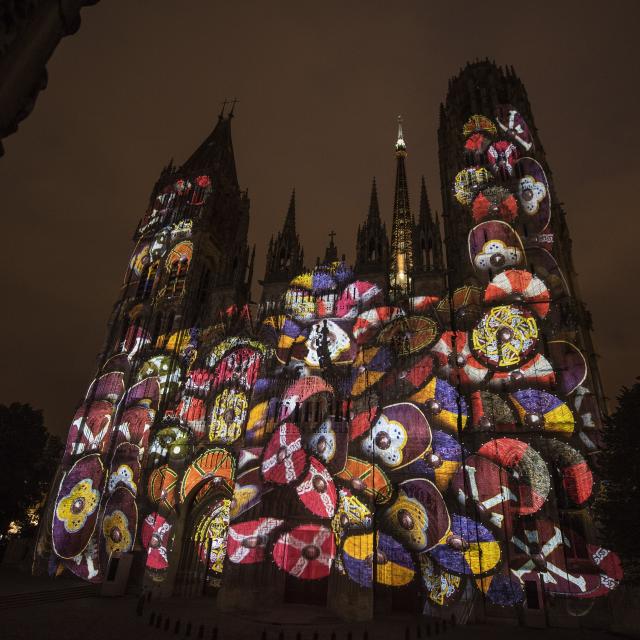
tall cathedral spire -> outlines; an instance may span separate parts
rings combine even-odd
[[[381,220],[375,176],[372,182],[369,207],[368,213],[364,223],[358,228],[357,235],[355,270],[359,276],[385,286],[388,269],[388,262],[389,246],[386,227]]]
[[[263,298],[266,300],[275,301],[286,287],[289,281],[299,273],[303,268],[304,253],[296,229],[296,206],[295,189],[293,189],[282,229],[275,238],[272,236],[268,247],[264,280],[262,282],[264,286]]]
[[[395,147],[396,151],[397,165],[394,204],[391,249],[390,280],[390,288],[397,296],[409,293],[411,289],[411,281],[413,269],[413,219],[410,209],[405,165],[406,151],[406,145],[403,134],[401,116],[398,116],[398,133]]]

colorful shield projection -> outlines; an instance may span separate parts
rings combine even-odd
[[[245,389],[250,389],[254,384],[258,374],[262,360],[262,354],[254,348],[240,347],[232,351],[225,356],[216,364],[213,376],[213,383],[215,387],[225,384],[236,383]]]
[[[188,445],[189,441],[188,432],[178,427],[172,426],[165,427],[156,432],[149,449],[149,458],[156,461],[166,459],[170,452],[175,456],[182,453]]]
[[[241,515],[256,505],[260,503],[263,495],[270,489],[264,485],[260,471],[260,467],[255,467],[242,472],[238,475],[235,482],[231,503],[230,516],[231,521],[237,520]]]
[[[408,476],[421,477],[433,481],[438,489],[443,493],[448,488],[452,478],[462,463],[462,448],[454,437],[442,431],[434,430],[432,434],[432,441],[431,450],[406,468],[405,471]]]
[[[141,381],[150,377],[156,377],[160,388],[160,393],[161,397],[172,397],[178,389],[180,380],[181,372],[180,367],[176,360],[170,356],[166,355],[159,355],[146,360],[140,367],[137,374],[137,381]]]
[[[456,175],[454,183],[454,190],[455,196],[459,203],[467,206],[471,205],[476,195],[485,188],[489,186],[491,179],[489,172],[483,167],[478,167],[467,168],[462,170]]]
[[[172,534],[173,525],[168,522],[164,517],[157,513],[151,513],[144,520],[141,533],[141,540],[143,547],[147,549],[146,568],[154,572],[162,572],[168,568],[168,552]],[[158,573],[154,574],[159,577]]]
[[[116,429],[116,442],[121,443],[129,442],[144,449],[147,445],[150,429],[156,415],[156,411],[140,401],[140,404],[130,406],[122,411]]]
[[[305,524],[296,527],[280,536],[275,544],[272,552],[273,558],[278,567],[293,576],[302,580],[315,580],[325,578],[329,575],[336,551],[334,538],[330,529],[321,525]]]
[[[501,105],[497,108],[496,117],[496,121],[500,130],[510,139],[514,141],[526,151],[532,150],[533,146],[532,136],[529,128],[523,116],[515,109],[510,105]]]
[[[115,405],[123,394],[125,390],[124,383],[124,375],[121,371],[107,372],[94,380],[87,391],[86,398],[90,402],[94,400],[107,400]]]
[[[52,537],[54,552],[61,558],[71,559],[82,553],[91,538],[96,525],[104,475],[104,466],[99,454],[91,454],[80,459],[69,469],[60,485],[56,501],[52,525]]]
[[[374,560],[374,534],[368,533],[348,537],[343,544],[342,558],[345,569],[349,578],[361,586],[368,588],[372,586],[373,580],[373,567],[376,566],[376,583],[392,587],[403,587],[412,581],[415,575],[415,567],[412,557],[401,544],[385,533],[380,532],[375,535],[377,546]]]
[[[555,259],[546,249],[539,247],[532,247],[527,250],[527,261],[532,271],[545,282],[550,291],[553,300],[558,301],[569,296],[569,287],[563,273]]]
[[[133,274],[133,279],[138,280],[147,266],[150,262],[150,242],[147,240],[140,240],[137,245],[133,253],[129,263],[129,266]]]
[[[429,601],[438,606],[446,606],[454,602],[460,596],[464,578],[460,576],[439,569],[428,554],[419,554],[420,573],[425,590],[426,590]]]
[[[335,313],[336,317],[354,319],[358,312],[381,301],[383,297],[382,289],[374,283],[361,281],[355,281],[346,287],[338,299],[335,306]]]
[[[496,605],[506,607],[512,607],[523,603],[525,596],[524,590],[521,582],[515,577],[503,569],[503,572],[488,576],[483,577],[476,579],[476,583],[481,591],[485,593],[490,602]]]
[[[553,362],[558,373],[558,390],[563,394],[568,396],[576,390],[585,381],[587,374],[587,364],[583,355],[575,345],[565,341],[552,341],[547,344],[550,358]]]
[[[473,427],[478,430],[485,431],[514,431],[516,428],[517,419],[514,411],[504,398],[496,394],[485,391],[476,391],[471,396],[471,402],[473,418]]]
[[[532,389],[525,389],[511,394],[510,398],[514,405],[524,426],[529,429],[556,432],[560,435],[570,436],[574,432],[575,420],[573,414],[567,405],[557,397],[545,391]]]
[[[500,529],[506,524],[510,523],[513,517],[517,512],[519,499],[515,482],[508,472],[490,460],[479,455],[473,455],[468,457],[452,481],[452,489],[462,507],[469,506],[469,502],[475,506],[478,516]]]
[[[407,549],[413,552],[423,552],[440,543],[449,530],[450,524],[449,514],[442,496],[436,486],[427,479],[415,478],[399,483],[397,496],[394,501],[382,514],[382,521],[395,538],[401,541]]]
[[[551,212],[550,191],[546,176],[540,164],[532,158],[521,158],[516,165],[516,173],[519,178],[517,185],[517,195],[521,210],[524,215],[527,231],[538,232],[545,229],[549,224]]]
[[[520,270],[507,270],[494,277],[485,290],[484,299],[485,303],[493,304],[508,301],[516,301],[522,306],[532,311],[540,318],[545,318],[549,310],[551,294],[542,280],[528,271]]]
[[[468,409],[466,399],[456,391],[455,387],[440,378],[434,378],[427,384],[408,399],[423,405],[429,420],[434,426],[456,432],[465,428],[468,418]]]
[[[446,542],[433,548],[430,553],[442,568],[456,574],[479,576],[492,572],[500,562],[501,556],[500,546],[488,529],[479,523],[471,519],[454,513],[451,518],[451,532]]]
[[[282,397],[278,419],[280,422],[290,417],[299,406],[313,396],[323,393],[333,394],[333,388],[324,379],[317,376],[308,376],[296,381],[287,388]]]
[[[414,404],[405,402],[386,406],[369,431],[364,437],[361,444],[362,453],[367,458],[373,458],[384,467],[395,470],[408,465],[427,451],[431,442],[431,431],[424,413]]]
[[[230,388],[226,388],[217,395],[210,410],[208,429],[210,441],[219,444],[231,444],[241,437],[248,413],[248,400],[245,392]]]
[[[396,320],[385,327],[378,336],[378,342],[392,345],[396,354],[402,356],[416,353],[430,346],[436,340],[439,330],[437,323],[430,318],[419,316],[410,316]]]
[[[160,400],[160,384],[157,376],[153,376],[144,378],[130,387],[123,398],[122,405],[126,407],[139,405],[148,407],[152,410],[157,410]]]
[[[355,397],[361,395],[382,379],[385,374],[391,367],[391,350],[386,346],[368,346],[360,349],[357,354],[353,364],[356,371],[351,389],[351,395]]]
[[[268,482],[276,484],[290,484],[299,478],[303,472],[308,458],[302,446],[300,431],[294,423],[288,422],[280,425],[276,430],[264,450],[261,468],[264,479]]]
[[[475,223],[480,223],[487,219],[496,218],[507,222],[511,222],[516,219],[518,212],[518,205],[515,196],[508,190],[503,187],[497,186],[493,186],[485,189],[476,196],[472,204],[472,216]]]
[[[142,455],[140,447],[134,444],[128,443],[123,443],[117,447],[114,453],[111,465],[111,469],[107,484],[107,490],[111,495],[118,487],[123,486],[132,492],[133,496],[137,494],[141,468],[140,460]]]
[[[180,498],[183,503],[191,495],[194,490],[199,489],[209,481],[218,486],[223,487],[231,486],[235,473],[235,459],[229,452],[223,449],[213,448],[205,451],[197,457],[184,473],[180,487]]]
[[[264,562],[266,551],[272,532],[283,524],[283,520],[266,517],[229,526],[227,541],[227,552],[229,561],[235,564],[252,564]]]
[[[178,484],[178,474],[166,464],[154,470],[150,475],[148,483],[148,496],[152,503],[164,509],[168,512],[173,512],[177,502],[178,496],[177,486]]]
[[[221,578],[227,551],[227,535],[229,524],[229,518],[230,500],[222,499],[208,506],[199,519],[194,529],[193,539],[199,559],[214,575],[210,577],[212,586],[221,587]]]
[[[65,458],[94,451],[100,452],[104,451],[110,438],[110,429],[115,408],[112,402],[105,400],[96,400],[79,408],[74,417],[69,431],[65,453]]]
[[[80,554],[70,559],[63,559],[62,564],[72,573],[83,580],[94,583],[102,582],[103,578],[103,569],[105,568],[101,562],[99,547],[99,531],[96,529],[89,539],[86,546]]]
[[[463,126],[462,135],[466,137],[476,133],[485,133],[493,136],[497,134],[497,130],[496,126],[491,119],[483,115],[474,114],[474,115],[470,116]]]
[[[509,391],[526,387],[553,387],[556,381],[556,374],[550,362],[541,353],[536,353],[530,360],[518,368],[507,371],[495,371],[492,375],[489,381],[489,386],[492,390],[501,391]]]
[[[525,266],[525,253],[522,241],[511,226],[505,222],[493,220],[482,223],[470,230],[468,239],[470,260],[474,267],[478,276],[482,277],[485,281],[503,269],[516,267]]]
[[[513,175],[514,171],[514,167],[519,154],[515,145],[507,141],[498,141],[489,146],[487,153],[487,160],[490,168],[494,175],[499,176],[506,179]]]
[[[346,462],[348,449],[349,431],[346,424],[341,422],[335,422],[330,418],[326,418],[306,439],[306,446],[308,450],[325,465],[331,474],[337,473],[343,469]]]
[[[460,384],[468,386],[477,386],[481,384],[489,373],[488,369],[473,356],[469,347],[469,338],[465,332],[457,331],[458,332],[449,331],[443,333],[438,341],[432,348],[432,352],[439,366],[439,373],[453,384]]]
[[[511,537],[514,557],[511,563],[512,573],[521,581],[539,578],[544,584],[545,591],[555,595],[578,596],[589,597],[589,594],[599,591],[601,584],[600,570],[594,565],[586,567],[577,562],[575,568],[570,567],[568,559],[572,557],[571,552],[572,545],[571,538],[575,543],[579,537],[571,531],[571,537],[565,533],[552,520],[538,519],[532,527],[524,526]]]
[[[363,494],[375,500],[376,503],[383,503],[389,500],[392,494],[393,490],[391,483],[385,473],[375,464],[349,456],[344,469],[335,476],[348,486],[356,495]]]
[[[401,308],[396,307],[380,306],[363,312],[358,315],[353,325],[352,330],[353,335],[358,345],[366,344],[373,340],[383,327],[405,315]]]
[[[521,365],[532,356],[537,344],[539,332],[537,322],[531,313],[525,309],[512,305],[493,306],[488,312],[483,315],[478,324],[472,333],[471,340],[472,348],[479,360],[491,367],[498,369],[510,369]]]
[[[519,440],[510,438],[501,438],[488,441],[478,449],[478,454],[487,458],[507,469],[515,480],[514,487],[518,497],[518,513],[525,515],[535,513],[543,506],[550,490],[550,478],[548,469],[541,455],[528,444]]]
[[[296,491],[300,500],[309,511],[320,518],[332,518],[335,511],[337,494],[334,482],[331,475],[321,462],[314,457],[310,457],[309,462],[309,468],[306,474],[300,483],[296,487]]]
[[[108,499],[105,505],[101,523],[101,534],[102,552],[105,557],[105,567],[108,560],[113,554],[130,552],[133,547],[137,529],[138,511],[134,494],[127,487],[119,486]]]
[[[356,497],[352,492],[347,489],[341,489],[339,492],[336,512],[332,521],[332,529],[336,537],[336,542],[338,545],[347,534],[355,532],[369,530],[373,522],[373,515],[369,507]]]
[[[550,460],[560,473],[563,488],[568,498],[576,505],[582,505],[591,497],[593,489],[593,475],[585,459],[577,450],[565,443],[554,439],[547,441],[547,446],[550,456]]]
[[[327,354],[330,362],[337,364],[346,364],[353,361],[355,354],[355,345],[352,345],[352,341],[347,332],[332,320],[325,320],[312,325],[306,343],[307,353],[304,360],[311,367],[320,367],[323,349],[327,349]]]
[[[469,136],[465,142],[464,147],[465,151],[472,160],[473,163],[477,163],[482,162],[487,149],[490,144],[490,139],[481,133],[474,133]]]

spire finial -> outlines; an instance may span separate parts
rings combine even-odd
[[[400,156],[401,155],[406,156],[406,144],[403,137],[403,133],[402,124],[403,120],[401,115],[398,115],[398,130],[397,139],[395,147],[396,151],[396,155]]]
[[[224,112],[226,107],[229,102],[225,96],[223,103],[222,101],[221,106],[222,104],[221,110],[218,117],[221,121],[224,116]]]

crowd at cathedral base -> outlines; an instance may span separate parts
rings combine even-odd
[[[134,235],[134,248],[95,374],[71,422],[64,455],[53,484],[39,534],[33,570],[53,575],[72,574],[92,583],[122,583],[159,597],[206,597],[221,611],[263,611],[290,603],[321,605],[346,620],[365,620],[394,611],[447,619],[511,618],[534,625],[607,624],[608,597],[623,577],[618,555],[600,545],[589,509],[601,486],[598,467],[604,406],[588,311],[578,296],[566,215],[558,201],[525,90],[515,73],[487,61],[467,65],[450,83],[438,130],[443,224],[433,215],[423,178],[417,220],[410,209],[406,138],[400,121],[394,150],[396,177],[390,239],[381,218],[374,179],[365,220],[358,228],[355,262],[340,258],[333,234],[323,260],[307,269],[297,228],[294,192],[280,232],[270,239],[260,302],[250,301],[254,254],[247,245],[250,202],[238,185],[231,136],[232,108],[184,164],[163,169]]]

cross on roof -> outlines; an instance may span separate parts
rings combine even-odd
[[[332,230],[328,235],[329,235],[331,243],[333,243],[336,232]]]

